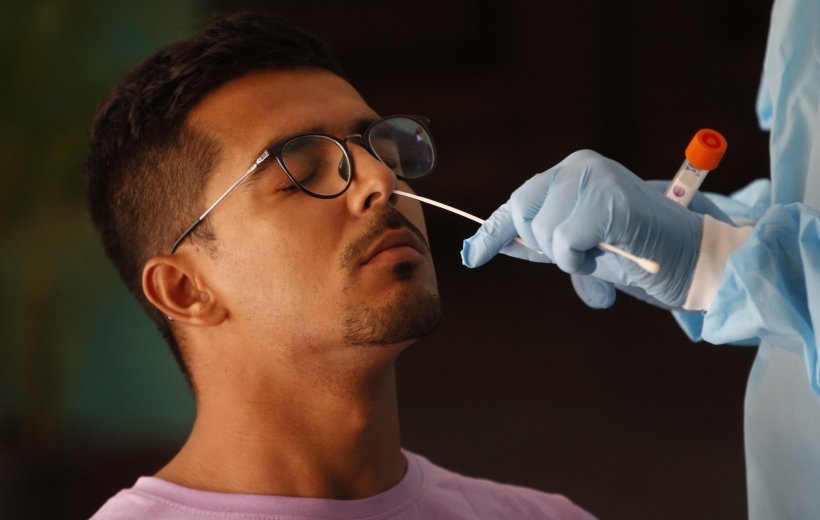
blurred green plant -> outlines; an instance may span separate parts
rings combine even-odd
[[[88,129],[96,107],[112,84],[135,63],[169,41],[190,35],[201,22],[200,4],[194,0],[168,0],[156,2],[42,0],[4,5],[0,24],[0,194],[0,370],[0,440],[44,450],[71,434],[125,439],[143,435],[160,435],[183,431],[192,416],[190,396],[162,340],[126,292],[105,258],[86,212],[82,172]]]

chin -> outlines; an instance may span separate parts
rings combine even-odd
[[[441,315],[440,299],[434,283],[431,287],[419,282],[413,282],[411,277],[406,283],[382,302],[370,302],[348,306],[344,313],[344,332],[345,343],[355,346],[381,346],[400,345],[405,347],[432,332],[439,322]],[[397,276],[406,272],[396,264]]]

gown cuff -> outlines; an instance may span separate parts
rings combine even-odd
[[[683,306],[684,310],[699,311],[707,310],[713,300],[721,281],[726,264],[730,255],[740,248],[745,242],[753,230],[752,226],[736,227],[713,218],[708,215],[704,215],[704,224],[699,256],[694,270],[692,282],[687,298]]]

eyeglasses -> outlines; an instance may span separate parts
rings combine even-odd
[[[371,123],[363,133],[349,135],[342,139],[323,133],[314,133],[295,136],[273,145],[262,152],[250,167],[213,202],[198,219],[183,232],[171,247],[170,254],[174,253],[181,244],[212,211],[241,183],[260,168],[262,164],[274,158],[290,180],[298,189],[311,196],[322,199],[338,197],[348,189],[353,179],[352,155],[346,142],[356,138],[377,159],[393,171],[398,178],[405,180],[419,179],[431,173],[436,163],[436,151],[429,129],[429,119],[419,116],[395,115],[386,117]]]

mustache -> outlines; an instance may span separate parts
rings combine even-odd
[[[379,239],[379,237],[387,231],[394,229],[407,228],[418,237],[429,254],[429,245],[421,230],[395,208],[391,206],[387,206],[384,212],[373,218],[364,234],[346,246],[342,255],[340,265],[343,269],[357,264],[373,242]]]

